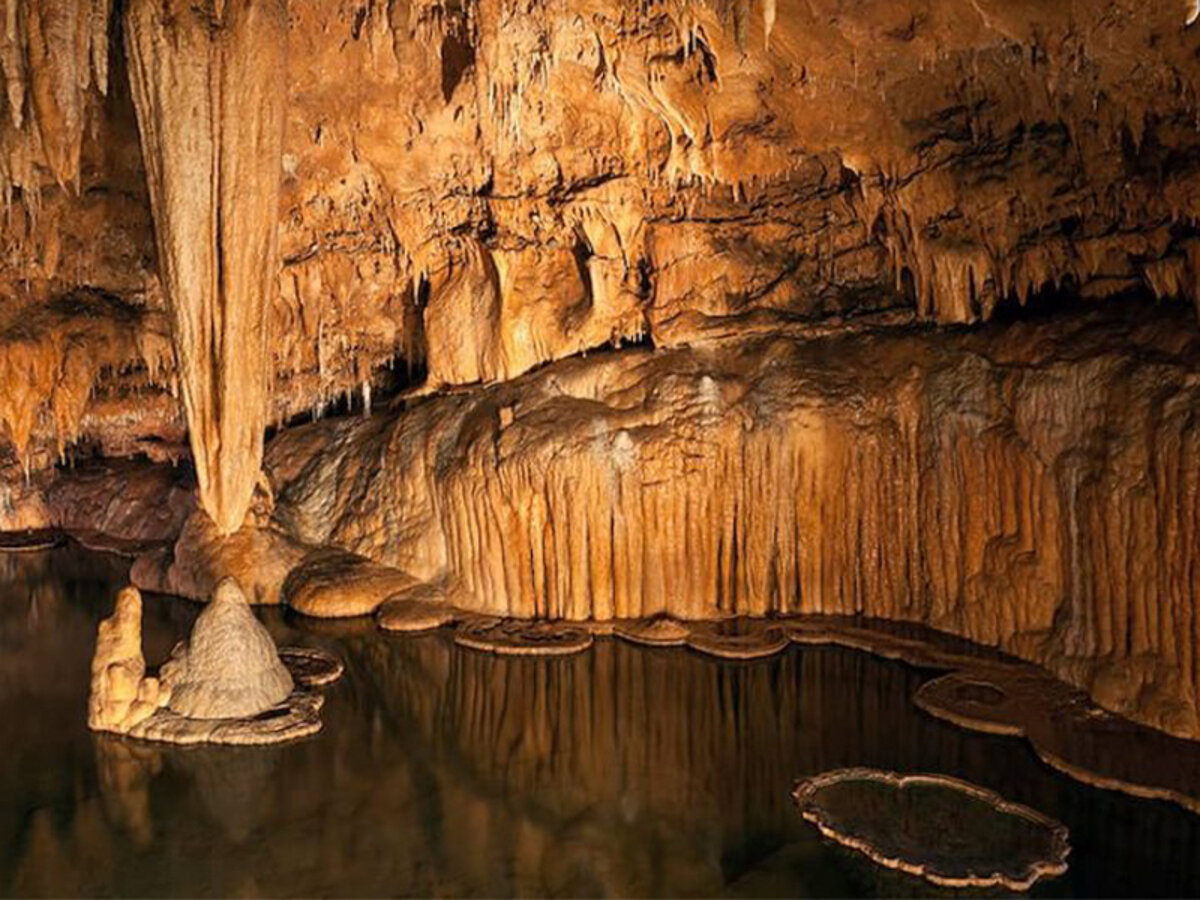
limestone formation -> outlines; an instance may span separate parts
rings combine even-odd
[[[866,855],[879,865],[904,871],[947,887],[1000,887],[1009,891],[1025,891],[1040,879],[1065,873],[1070,847],[1067,828],[1030,808],[1006,801],[994,792],[945,775],[907,775],[855,767],[826,773],[800,781],[793,795],[804,818],[814,823],[826,837]]]
[[[661,616],[646,620],[637,619],[620,621],[614,625],[613,632],[616,636],[633,643],[651,646],[681,646],[686,645],[690,632],[687,627],[668,617]]]
[[[190,639],[177,645],[156,678],[147,676],[141,644],[142,599],[136,588],[126,587],[118,596],[114,615],[100,624],[93,661],[88,720],[89,728],[147,740],[189,745],[207,743],[238,745],[259,745],[289,741],[315,733],[322,727],[319,713],[325,698],[314,689],[332,683],[343,674],[342,661],[319,649],[292,647],[278,651],[266,629],[255,619],[243,593],[234,580],[228,578],[219,584],[210,603],[196,620]]]
[[[687,646],[699,652],[730,659],[757,659],[773,655],[785,649],[791,642],[788,632],[782,625],[770,621],[735,619],[722,622],[695,623],[690,627],[686,642]]]
[[[556,364],[507,385],[425,400],[383,422],[331,422],[288,431],[269,447],[269,465],[292,478],[275,477],[276,517],[304,541],[338,546],[425,579],[452,578],[463,585],[461,605],[491,614],[582,620],[671,615],[682,619],[778,613],[856,614],[923,623],[1043,664],[1116,711],[1184,736],[1200,735],[1194,648],[1200,597],[1192,563],[1200,544],[1200,507],[1194,502],[1196,373],[1200,368],[1200,337],[1182,314],[1143,324],[1133,306],[955,334],[882,329],[800,342],[769,337],[713,342],[682,351],[631,351]]]
[[[280,659],[298,686],[305,687],[321,687],[337,681],[344,673],[344,666],[341,660],[322,650],[306,647],[283,647],[278,650]]]
[[[282,595],[288,606],[307,615],[324,618],[348,617],[373,614],[385,600],[413,588],[417,582],[406,573],[349,553],[332,551],[314,553],[292,570],[283,586]]]
[[[62,543],[63,537],[59,532],[46,529],[40,530],[12,531],[0,532],[0,553],[38,552],[54,548]]]
[[[1199,31],[1188,3],[1134,0],[810,2],[567,0],[554,4],[245,0],[5,0],[0,52],[0,530],[58,529],[138,557],[131,576],[138,586],[203,599],[232,574],[253,603],[287,603],[312,615],[366,615],[419,584],[454,585],[456,611],[596,623],[668,615],[681,621],[792,612],[855,614],[924,623],[1042,663],[1113,710],[1181,736],[1200,736],[1194,311],[1200,300]],[[68,475],[76,460],[141,457],[178,467],[179,478],[130,479],[127,495]],[[380,621],[415,622],[398,604]],[[1000,329],[943,328],[1018,320]]]
[[[493,622],[484,620],[480,622],[461,624],[454,634],[454,642],[460,646],[501,655],[524,656],[559,656],[575,654],[587,650],[593,643],[593,635],[586,629],[553,623],[531,623],[512,620]]]
[[[229,719],[254,717],[282,703],[293,690],[293,679],[281,661],[272,638],[254,616],[244,594],[236,581],[227,577],[217,585],[211,601],[198,618],[188,641],[177,646],[160,673],[161,681],[170,694],[168,709],[177,715],[192,719]]]
[[[124,12],[125,41],[154,221],[159,262],[202,503],[221,535],[234,532],[243,524],[258,476],[267,409],[269,335],[267,310],[277,289],[278,255],[277,225],[285,112],[284,91],[287,13],[283,0],[195,3],[130,0]]]
[[[0,43],[0,181],[9,213],[0,232],[0,292],[24,317],[93,288],[135,314],[130,336],[162,335],[164,312],[173,324],[179,369],[144,378],[84,347],[72,348],[69,380],[52,377],[64,346],[21,353],[14,366],[29,373],[8,439],[27,446],[30,465],[50,466],[89,390],[117,389],[117,404],[129,419],[160,408],[178,413],[171,390],[182,390],[208,511],[223,533],[239,525],[255,474],[258,425],[341,403],[370,408],[372,392],[427,366],[432,386],[504,379],[552,359],[646,338],[669,346],[716,327],[784,327],[888,307],[944,322],[985,320],[1053,285],[1101,298],[1139,283],[1158,295],[1195,298],[1200,251],[1191,230],[1200,196],[1194,166],[1197,32],[1177,3],[1089,0],[1065,4],[892,0],[863,4],[686,0],[646,10],[626,0],[513,9],[493,0],[400,6],[317,0],[282,13],[282,2],[126,3],[114,23],[109,0],[8,0]],[[245,466],[215,460],[245,453]]]
[[[127,587],[118,594],[113,615],[100,624],[92,664],[92,685],[88,711],[88,727],[95,730],[123,733],[131,730],[156,713],[169,699],[170,689],[155,678],[145,676],[145,662],[142,654],[141,637],[142,597],[135,587]]]
[[[457,612],[448,603],[406,597],[397,599],[389,599],[379,607],[376,618],[380,628],[386,631],[408,633],[429,631],[454,623],[458,617]]]

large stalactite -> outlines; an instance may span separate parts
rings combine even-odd
[[[220,0],[208,5],[131,0],[125,14],[126,47],[153,210],[161,275],[170,316],[186,414],[203,507],[222,532],[235,532],[243,523],[258,479],[268,404],[269,371],[267,313],[278,270],[277,228],[284,121],[284,91],[287,16],[285,0]]]

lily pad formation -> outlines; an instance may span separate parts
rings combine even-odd
[[[864,768],[834,770],[800,782],[793,793],[801,814],[831,840],[862,853],[880,865],[919,876],[936,884],[951,887],[998,887],[1015,891],[1027,890],[1040,879],[1064,874],[1070,849],[1068,828],[1032,809],[1008,801],[992,791],[949,776],[934,774],[906,775]]]

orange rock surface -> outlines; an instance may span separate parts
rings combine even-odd
[[[0,35],[0,528],[107,532],[130,552],[147,541],[176,541],[134,569],[137,583],[204,597],[223,575],[237,574],[254,601],[275,602],[300,561],[334,547],[386,568],[378,584],[435,579],[479,611],[567,619],[816,611],[918,621],[1040,661],[1108,706],[1182,735],[1198,736],[1196,317],[1182,311],[1200,299],[1200,32],[1191,0],[863,0],[574,0],[531,6],[491,0],[244,0],[4,0]],[[62,490],[57,465],[91,457],[145,457],[182,466],[159,510],[154,505],[133,475]],[[297,430],[297,417],[375,410],[378,416]],[[959,328],[1030,312],[1048,315],[999,332]],[[372,580],[346,608],[370,612],[388,593]],[[1119,312],[1088,312],[1116,294],[1138,297]],[[303,602],[327,608],[319,584]],[[177,497],[194,476],[196,501]]]
[[[1200,735],[1196,556],[1200,551],[1195,425],[1200,339],[1185,316],[1141,324],[1137,306],[1114,311],[956,333],[883,330],[804,342],[781,338],[723,341],[690,349],[630,352],[562,362],[505,385],[421,401],[385,420],[327,422],[288,431],[271,443],[267,460],[286,475],[275,483],[276,519],[303,543],[336,545],[427,579],[452,578],[461,582],[460,605],[502,615],[583,620],[670,615],[686,619],[778,613],[854,614],[919,622],[1038,661],[1113,709],[1182,735]]]

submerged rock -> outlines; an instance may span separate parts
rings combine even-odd
[[[771,656],[784,650],[791,642],[790,636],[782,625],[768,621],[740,618],[721,622],[695,623],[689,632],[686,643],[693,650],[722,658],[750,660]]]
[[[805,819],[815,824],[826,837],[865,855],[880,865],[917,875],[936,884],[952,887],[1001,887],[1008,890],[1026,890],[1041,878],[1064,874],[1070,849],[1067,827],[1030,808],[1015,804],[984,788],[944,775],[904,775],[871,769],[853,768],[828,772],[800,782],[793,795]]]
[[[281,661],[273,640],[265,628],[254,616],[244,594],[234,579],[226,578],[218,584],[211,603],[197,619],[189,641],[176,647],[171,659],[162,668],[161,679],[170,691],[169,709],[174,713],[194,719],[222,719],[255,716],[283,702],[293,690],[293,679]]]
[[[278,649],[280,660],[285,666],[296,684],[305,688],[323,686],[337,681],[344,673],[344,665],[340,659],[318,649],[303,647],[286,647]]]
[[[682,646],[686,644],[690,632],[688,628],[672,618],[662,616],[648,619],[621,620],[613,626],[613,632],[616,636],[633,643],[649,646]]]

